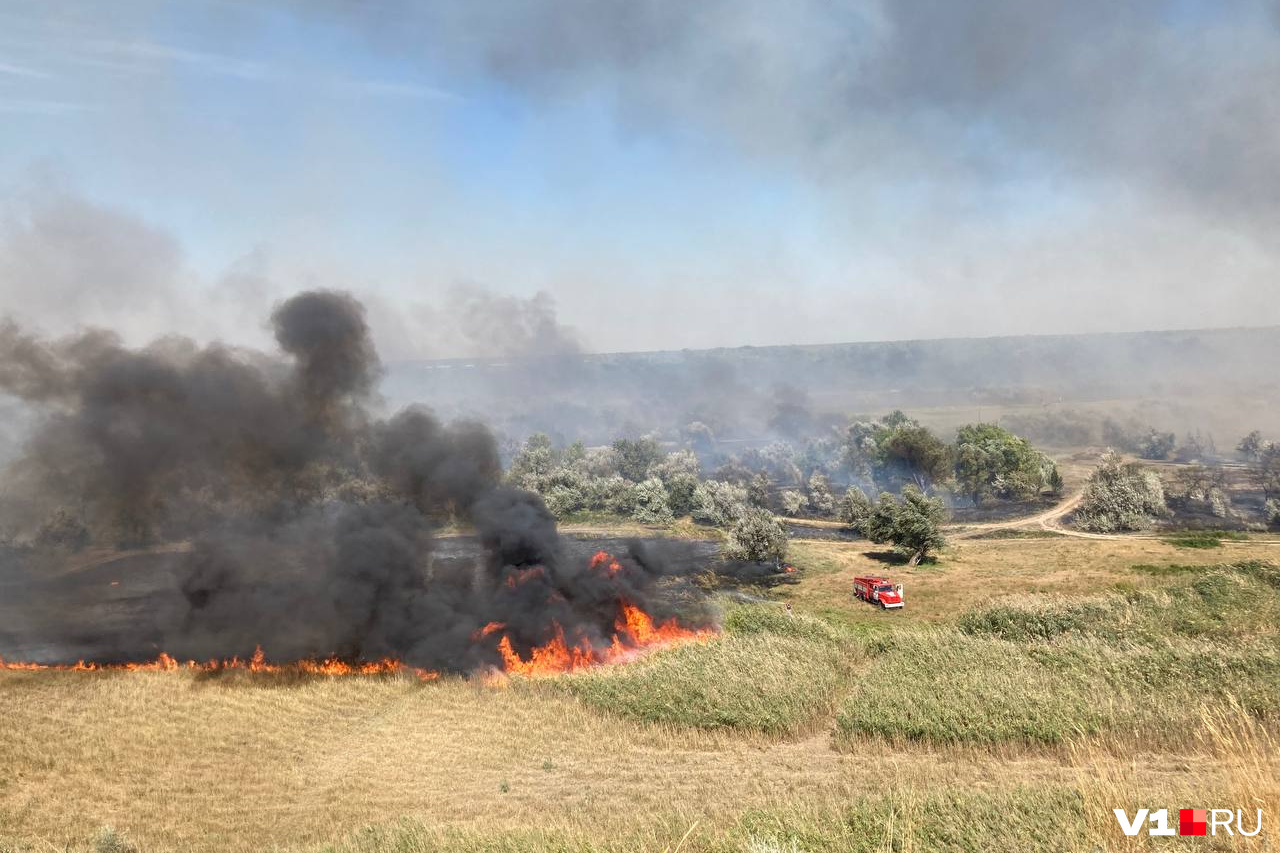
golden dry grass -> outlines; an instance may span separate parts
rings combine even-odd
[[[741,850],[841,850],[1036,849],[1039,840],[1014,833],[988,843],[938,834],[945,826],[1010,809],[1029,819],[1064,802],[1082,804],[1081,832],[1052,849],[1085,851],[1112,838],[1111,800],[1176,804],[1222,792],[1220,803],[1260,797],[1275,814],[1279,768],[1272,732],[1222,706],[1207,707],[1199,736],[1137,755],[1122,731],[1057,747],[894,744],[874,738],[833,740],[835,713],[783,734],[679,728],[602,712],[550,685],[447,680],[430,685],[399,678],[293,680],[198,677],[189,673],[0,673],[0,851],[8,841],[31,850],[78,849],[103,826],[114,826],[149,852],[309,850],[335,843],[341,850],[670,851],[693,826],[681,853]],[[950,622],[964,608],[1010,592],[1091,595],[1110,589],[1158,587],[1178,577],[1131,570],[1133,565],[1187,563],[1186,553],[1158,541],[968,540],[950,547],[937,566],[889,569],[907,583],[909,609],[889,614],[851,600],[847,583],[855,573],[882,568],[866,543],[796,542],[801,583],[779,589],[801,610],[836,615],[846,624],[897,629]],[[1230,550],[1230,559],[1276,555],[1274,547],[1249,545]],[[874,642],[871,657],[853,661],[866,678],[874,675]],[[385,829],[357,836],[365,825]]]
[[[205,681],[184,673],[0,673],[0,765],[7,769],[0,787],[0,837],[53,843],[82,842],[101,826],[112,825],[150,850],[238,851],[313,844],[341,837],[363,825],[415,817],[431,823],[471,829],[642,827],[657,819],[672,827],[710,816],[724,819],[749,809],[838,804],[890,784],[907,767],[922,783],[994,788],[1012,769],[979,754],[923,752],[853,756],[832,751],[826,733],[791,741],[680,731],[615,719],[540,690],[506,689],[458,680],[426,685],[399,679],[334,679],[274,686],[265,680]],[[1053,759],[1027,756],[1011,766],[1020,780],[1054,782],[1068,777]]]
[[[849,623],[883,628],[908,622],[952,621],[964,610],[996,598],[1025,593],[1053,593],[1071,596],[1159,586],[1168,582],[1165,578],[1132,569],[1136,565],[1161,566],[1256,559],[1280,560],[1280,545],[1256,541],[1229,543],[1213,551],[1189,552],[1159,540],[1137,539],[1092,540],[1067,537],[1036,539],[973,539],[953,541],[941,554],[938,562],[912,567],[885,562],[871,555],[888,554],[888,546],[856,541],[799,540],[791,542],[791,562],[804,572],[801,584],[780,587],[776,595],[806,610]],[[905,584],[906,609],[886,612],[851,598],[852,578],[866,574],[885,574]]]

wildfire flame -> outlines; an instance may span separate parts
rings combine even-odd
[[[335,657],[299,660],[286,663],[268,662],[263,651],[259,646],[250,658],[242,659],[238,657],[201,662],[190,660],[182,663],[162,651],[153,661],[104,664],[82,660],[72,664],[46,664],[0,660],[0,671],[57,671],[88,672],[190,671],[214,673],[228,671],[245,671],[257,674],[297,673],[319,676],[384,675],[402,673],[412,674],[425,682],[440,678],[440,672],[407,666],[400,661],[390,658],[373,661],[346,661]]]
[[[471,634],[472,643],[491,642],[488,638],[498,635],[496,646],[504,672],[525,675],[545,675],[571,672],[591,666],[627,661],[642,651],[681,642],[707,639],[715,633],[713,629],[695,629],[682,626],[675,617],[658,623],[644,609],[620,597],[611,636],[604,642],[580,634],[569,640],[559,622],[551,621],[552,638],[544,644],[531,647],[526,656],[517,651],[504,622],[490,622]],[[251,657],[182,662],[163,652],[149,662],[101,663],[81,660],[73,664],[48,664],[0,660],[0,671],[140,672],[151,671],[188,671],[212,673],[242,671],[258,674],[295,673],[316,676],[370,676],[409,673],[426,682],[440,678],[440,672],[412,667],[392,657],[373,661],[349,661],[335,657],[304,659],[281,663],[269,662],[260,646]],[[590,560],[590,569],[614,577],[624,570],[624,566],[606,551],[599,551]],[[543,566],[515,570],[502,581],[512,588],[546,574]],[[557,592],[552,597],[564,600]]]
[[[589,566],[594,570],[598,570],[603,566],[605,570],[610,577],[616,576],[622,569],[622,565],[616,560],[609,553],[602,550],[593,555]]]
[[[553,620],[553,638],[542,645],[532,647],[527,656],[521,656],[515,649],[509,635],[504,632],[496,645],[506,673],[525,675],[548,675],[574,671],[592,666],[629,660],[641,651],[680,642],[706,639],[715,633],[710,629],[693,629],[681,626],[675,618],[658,623],[643,609],[625,600],[619,600],[613,635],[604,647],[594,646],[586,636],[580,636],[569,642],[562,626]],[[591,557],[590,568],[614,576],[623,569],[622,565],[604,550]],[[473,640],[479,640],[505,630],[505,624],[492,622],[473,634]]]

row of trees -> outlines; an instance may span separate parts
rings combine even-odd
[[[1075,515],[1075,524],[1085,530],[1104,533],[1146,529],[1159,519],[1169,517],[1174,510],[1199,509],[1217,518],[1230,518],[1235,514],[1228,488],[1227,472],[1223,467],[1191,464],[1172,470],[1165,481],[1154,471],[1138,463],[1126,463],[1115,451],[1109,451],[1087,481],[1080,506]],[[1240,442],[1237,453],[1250,464],[1250,476],[1263,494],[1262,517],[1267,526],[1280,526],[1280,446],[1262,440],[1259,433],[1253,431]]]
[[[761,472],[737,479],[702,479],[697,456],[686,449],[666,454],[653,439],[621,439],[608,448],[587,449],[577,444],[558,450],[545,435],[534,435],[516,453],[507,476],[513,485],[540,493],[557,518],[595,511],[627,516],[646,524],[666,524],[683,515],[727,531],[725,553],[730,559],[782,560],[786,553],[786,532],[772,512],[768,475]],[[782,490],[780,498],[785,511],[800,512],[800,504],[841,519],[873,541],[894,543],[916,561],[928,556],[943,544],[939,528],[946,513],[941,499],[930,497],[913,484],[905,485],[901,500],[886,492],[873,504],[858,486],[849,487],[839,498],[828,476],[816,471],[809,476],[806,491]]]
[[[881,490],[897,492],[910,483],[926,494],[936,486],[953,485],[956,492],[979,505],[991,500],[1027,500],[1046,490],[1061,492],[1062,481],[1055,464],[1023,438],[996,424],[970,424],[958,430],[955,444],[947,445],[925,427],[896,410],[881,421],[854,423],[848,430],[844,453],[845,464],[858,480],[874,482]]]

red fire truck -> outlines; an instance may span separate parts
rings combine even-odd
[[[879,604],[882,609],[895,609],[904,607],[903,587],[901,583],[896,583],[888,578],[877,576],[854,577],[853,590],[855,597],[871,603]]]

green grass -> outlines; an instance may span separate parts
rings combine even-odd
[[[1159,588],[1083,598],[1047,596],[1018,597],[974,608],[961,615],[957,626],[967,634],[996,636],[1009,641],[1042,641],[1064,636],[1092,637],[1119,643],[1152,643],[1164,638],[1198,638],[1223,642],[1241,638],[1274,635],[1280,619],[1280,567],[1259,560],[1211,566],[1134,566],[1135,571],[1165,579],[1187,581]]]
[[[1152,564],[1136,564],[1131,567],[1134,572],[1153,577],[1173,577],[1190,574],[1197,574],[1212,570],[1212,566],[1200,564],[1170,564],[1166,565]]]
[[[649,654],[636,661],[556,678],[535,685],[570,693],[592,708],[642,721],[706,729],[730,729],[776,735],[794,734],[806,730],[832,711],[860,655],[856,642],[822,620],[802,615],[788,616],[776,605],[750,605],[731,608],[724,621],[724,632],[711,640],[684,644]]]
[[[1206,530],[1208,531],[1191,531],[1164,538],[1166,542],[1175,547],[1187,549],[1209,549],[1221,547],[1223,540],[1238,541],[1247,541],[1248,537],[1240,532]]]
[[[1081,599],[1028,596],[976,608],[964,613],[956,626],[924,631],[903,631],[882,638],[837,715],[837,741],[853,748],[864,737],[946,744],[1061,744],[1079,736],[1110,732],[1143,732],[1172,743],[1196,729],[1203,709],[1214,703],[1235,701],[1252,714],[1264,716],[1280,713],[1280,596],[1280,569],[1269,563],[1247,562],[1198,570],[1185,585]]]
[[[857,737],[881,737],[893,741],[924,741],[943,744],[972,743],[1061,743],[1073,735],[1099,731],[1105,720],[1090,701],[1087,678],[1077,662],[1034,652],[1002,640],[964,636],[948,628],[893,637],[882,657],[863,676],[837,714],[837,739],[850,746]]]
[[[593,709],[642,721],[709,730],[732,730],[787,737],[814,730],[835,714],[836,743],[851,749],[863,738],[944,744],[1063,744],[1077,737],[1124,730],[1176,737],[1193,730],[1206,703],[1235,700],[1255,714],[1280,713],[1280,567],[1255,561],[1167,571],[1164,585],[1078,599],[1049,595],[1015,597],[969,610],[954,625],[857,633],[810,615],[789,616],[776,605],[738,605],[726,613],[723,634],[707,642],[686,644],[651,654],[624,666],[608,667],[536,683],[534,688],[568,692]]]
[[[973,535],[967,538],[977,540],[1024,540],[1062,538],[1066,535],[1056,531],[1036,528],[1004,528]]]

